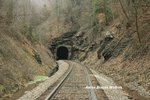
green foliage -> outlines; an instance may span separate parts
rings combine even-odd
[[[22,35],[25,35],[27,39],[33,43],[34,43],[39,41],[39,35],[40,34],[36,33],[36,31],[34,27],[30,25],[24,24],[22,33],[24,34]]]
[[[48,76],[35,76],[33,81],[29,82],[28,85],[33,84],[38,82],[47,80],[48,78]]]
[[[34,42],[34,43],[39,41],[40,39],[39,38],[39,34],[34,32],[32,34],[32,42]]]
[[[113,20],[113,16],[111,8],[107,7],[106,8],[106,12],[105,10],[106,14],[106,20],[110,22],[111,21]]]
[[[27,38],[34,43],[39,41],[39,34],[37,33],[36,32],[35,28],[31,26],[28,28]]]
[[[4,86],[0,84],[0,96],[3,92],[4,88]]]
[[[94,0],[94,11],[97,15],[97,13],[102,13],[103,11],[102,0]]]
[[[95,14],[101,13],[105,13],[106,24],[107,23],[108,23],[113,20],[113,14],[111,9],[109,5],[109,0],[94,0],[94,10]]]

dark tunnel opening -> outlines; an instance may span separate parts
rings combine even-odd
[[[62,47],[58,47],[57,50],[57,60],[67,60],[69,55],[69,52],[67,47],[61,46]]]

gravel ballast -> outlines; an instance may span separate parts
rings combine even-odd
[[[39,84],[37,87],[30,91],[26,92],[27,93],[18,99],[16,100],[35,100],[39,97],[52,85],[67,71],[69,67],[69,65],[65,62],[60,60],[59,62],[58,60],[59,69],[55,74],[45,81]]]

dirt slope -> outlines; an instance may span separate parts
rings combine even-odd
[[[20,35],[16,33],[10,34],[4,33],[0,33],[0,97],[4,96],[8,96],[13,93],[26,86],[26,83],[32,80],[35,75],[47,75],[50,68],[52,68],[52,66],[54,62],[51,52],[49,52],[49,50],[41,44],[38,43],[33,45],[22,35]]]
[[[150,14],[149,10],[148,12],[145,12],[139,20],[139,29],[142,42],[143,43],[139,43],[135,29],[135,25],[133,23],[130,28],[126,29],[125,23],[122,23],[119,18],[112,22],[109,26],[105,27],[105,31],[103,31],[104,35],[105,36],[100,39],[94,40],[93,43],[95,42],[94,46],[97,48],[92,50],[93,51],[88,52],[87,57],[84,62],[95,70],[97,70],[101,73],[103,73],[108,76],[112,77],[117,83],[122,85],[131,95],[133,95],[134,99],[139,100],[149,100],[150,98],[150,44],[150,40],[149,42],[150,36],[150,25],[149,23],[150,19],[149,12]],[[107,32],[108,30],[114,37],[112,41],[107,40],[109,41],[107,43],[106,39],[105,41]],[[119,29],[118,27],[119,24]]]
[[[125,44],[121,43],[120,42],[116,48],[113,48],[114,45],[110,44],[109,47],[103,51],[104,52],[109,55],[109,51],[111,54],[109,60],[105,61],[103,57],[99,59],[98,60],[98,55],[97,52],[90,52],[88,56],[89,58],[86,62],[91,62],[93,63],[89,65],[91,66],[95,66],[93,68],[96,70],[100,70],[98,71],[112,77],[114,80],[120,84],[129,88],[132,90],[137,91],[142,95],[148,98],[150,98],[149,96],[150,92],[150,58],[150,46],[147,44],[143,45],[139,45],[135,46],[134,43],[130,42],[129,42],[127,47],[123,48],[121,47]],[[117,44],[116,42],[115,45]],[[96,56],[97,58],[95,58]],[[139,98],[138,100],[140,100]],[[111,45],[113,46],[110,46]],[[97,61],[94,61],[95,60]]]

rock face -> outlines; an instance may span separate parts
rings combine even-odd
[[[104,52],[103,52],[106,47],[113,39],[113,37],[108,36],[103,39],[105,40],[102,40],[101,44],[100,42],[100,47],[97,52],[98,54],[98,59],[100,59],[103,55],[106,61],[107,60],[112,56],[111,53],[112,52],[106,52],[108,53]]]
[[[49,48],[52,52],[56,59],[58,58],[57,55],[58,49],[59,47],[63,47],[68,49],[68,54],[69,52],[68,57],[69,55],[68,60],[70,58],[72,50],[72,46],[73,42],[72,39],[74,35],[76,32],[69,32],[67,33],[66,33],[61,36],[57,38],[53,39],[49,46]]]
[[[59,59],[58,55],[59,51],[62,51],[62,54],[65,54],[60,56],[64,56],[68,55],[67,59],[74,59],[78,56],[78,52],[82,51],[83,52],[85,51],[87,44],[86,39],[83,38],[84,33],[82,32],[78,32],[78,34],[75,30],[75,32],[69,32],[65,33],[61,36],[57,38],[53,39],[49,45],[49,48],[55,57],[55,59]],[[63,52],[63,50],[58,50],[61,48],[65,48],[67,49],[66,52]],[[68,54],[66,54],[66,53],[68,49]]]
[[[131,40],[132,39],[127,36],[129,35],[125,35],[121,38],[119,39],[121,40],[119,40],[115,38],[110,37],[110,36],[105,38],[103,41],[102,39],[102,41],[97,52],[98,58],[99,59],[101,59],[102,56],[104,59],[104,61],[106,61],[112,57],[117,57],[128,45]]]

